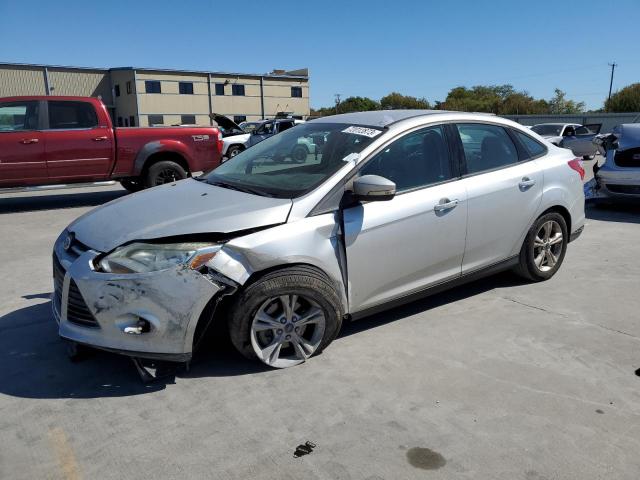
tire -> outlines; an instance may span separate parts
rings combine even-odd
[[[294,163],[303,163],[307,160],[308,150],[304,145],[296,145],[292,150],[291,154],[291,158]]]
[[[584,155],[583,158],[583,160],[593,160],[595,157],[595,155]]]
[[[266,274],[237,294],[231,305],[228,323],[230,339],[235,348],[248,359],[257,359],[274,368],[284,368],[302,363],[310,357],[318,354],[332,342],[340,330],[344,313],[339,295],[325,274],[312,267],[302,266],[285,268]],[[287,316],[286,303],[293,304],[292,315]],[[280,347],[275,347],[269,354],[269,346],[280,343]]]
[[[125,179],[120,181],[121,184],[123,188],[132,193],[134,193],[144,189],[144,185],[142,181],[139,179]]]
[[[183,179],[187,177],[187,172],[178,164],[172,161],[164,160],[152,164],[148,169],[145,176],[145,187],[149,188],[167,183],[171,183],[175,181]]]
[[[234,157],[238,154],[242,152],[244,149],[242,146],[238,145],[232,145],[227,151],[226,156],[230,159]]]
[[[565,218],[557,212],[550,212],[538,218],[529,230],[523,243],[519,257],[519,264],[516,268],[516,273],[528,280],[536,282],[549,279],[557,272],[563,262],[567,247],[569,236]],[[550,232],[547,236],[546,225],[550,225]],[[562,234],[558,240],[558,233]]]

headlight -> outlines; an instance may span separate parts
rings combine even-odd
[[[206,243],[149,244],[145,243],[134,243],[116,249],[99,262],[100,269],[104,272],[115,273],[143,273],[161,270],[184,264],[193,269],[198,269],[214,257],[220,249],[221,245]]]

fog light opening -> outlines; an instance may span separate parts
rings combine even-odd
[[[151,328],[151,324],[146,320],[140,317],[139,316],[134,325],[126,326],[123,331],[127,334],[139,335],[144,333],[148,333]]]

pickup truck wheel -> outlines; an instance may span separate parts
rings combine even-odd
[[[145,179],[145,186],[149,188],[167,183],[171,183],[186,178],[188,173],[178,164],[172,161],[164,160],[166,161],[160,161],[151,165],[147,171]]]
[[[121,185],[128,191],[132,193],[137,192],[143,189],[144,185],[141,180],[137,179],[125,179],[120,181]]]

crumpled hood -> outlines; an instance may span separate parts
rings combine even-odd
[[[208,233],[228,233],[286,222],[292,203],[291,199],[280,199],[259,196],[215,186],[191,179],[188,179],[157,187],[117,199],[101,206],[83,215],[69,225],[68,229],[73,232],[79,241],[93,249],[106,253],[125,243],[135,240],[142,240],[189,234]]]

